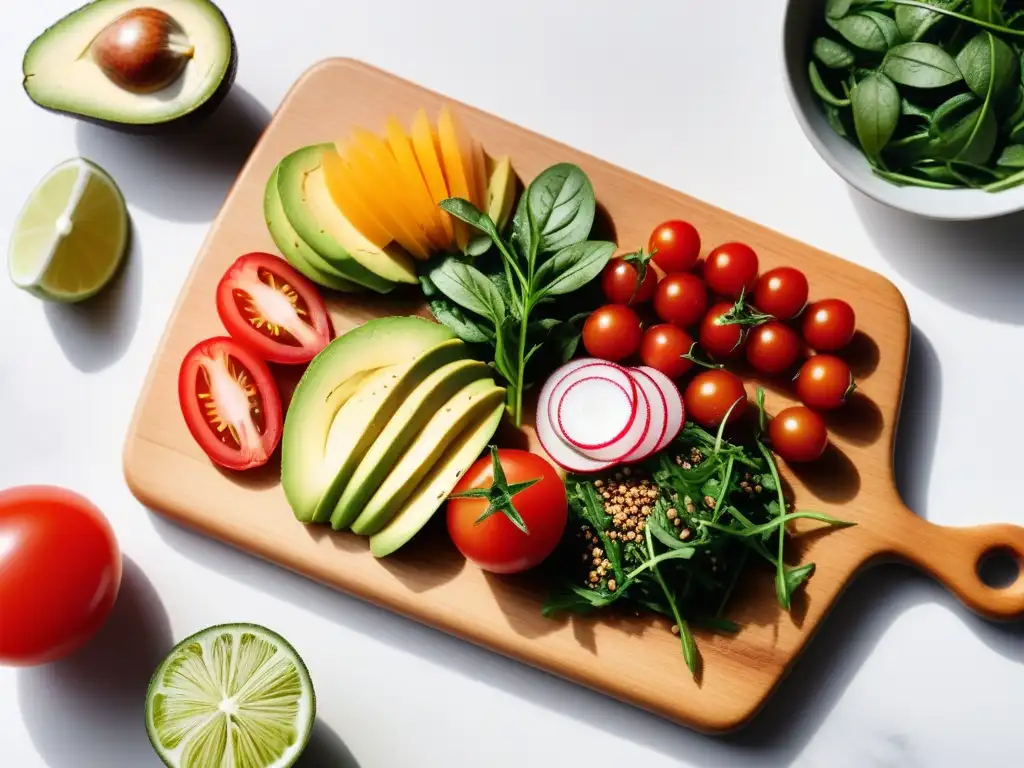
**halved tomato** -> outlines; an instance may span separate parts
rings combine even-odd
[[[301,364],[311,361],[331,340],[331,327],[326,307],[314,284],[279,257],[266,253],[254,252],[239,257],[225,273],[218,285],[216,302],[218,312],[225,327],[232,337],[266,361],[287,364]]]
[[[178,387],[180,406],[190,432],[211,460],[224,467],[235,470],[244,470],[264,465],[276,449],[281,437],[283,424],[282,406],[278,388],[266,363],[230,337],[214,337],[200,342],[187,353],[180,369]]]

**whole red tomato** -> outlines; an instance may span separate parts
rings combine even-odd
[[[825,423],[821,416],[804,406],[793,406],[783,410],[769,423],[769,435],[773,448],[782,458],[791,463],[811,462],[819,458],[827,447],[828,437]]]
[[[798,398],[807,406],[816,410],[828,411],[841,407],[855,388],[855,382],[849,365],[838,357],[828,354],[817,354],[808,359],[799,370],[795,379],[795,391]]]
[[[805,339],[812,348],[820,352],[836,351],[850,343],[856,331],[856,320],[854,311],[848,303],[840,299],[831,298],[817,301],[808,306],[803,317],[802,331]]]
[[[693,338],[684,330],[672,324],[660,324],[651,327],[644,332],[640,349],[640,357],[644,365],[658,370],[672,378],[678,378],[687,372],[693,365],[692,361],[682,356],[689,352],[694,342]]]
[[[669,220],[656,227],[649,238],[648,249],[653,255],[654,262],[667,273],[686,272],[693,268],[699,257],[701,246],[701,240],[698,232],[692,224],[681,220]]]
[[[447,505],[447,527],[453,543],[466,558],[485,571],[502,574],[517,573],[537,566],[553,552],[562,538],[567,522],[567,498],[562,478],[550,463],[536,454],[518,449],[497,449],[492,446],[490,456],[476,461],[454,488]],[[468,494],[463,498],[454,498],[461,494]]]
[[[699,342],[701,347],[714,358],[720,360],[737,358],[743,353],[743,326],[735,323],[723,324],[722,320],[733,308],[733,304],[726,302],[720,302],[710,308],[702,321],[699,332]]]
[[[737,242],[730,242],[719,246],[710,253],[704,266],[704,278],[708,288],[717,294],[732,299],[738,299],[742,292],[748,295],[754,288],[757,280],[759,265],[758,258],[754,250],[747,245]]]
[[[635,353],[640,345],[641,337],[641,322],[639,316],[629,307],[616,304],[609,304],[596,309],[586,320],[582,332],[582,337],[585,348],[591,356],[610,361],[618,361]]]
[[[0,663],[18,666],[46,664],[66,656],[84,645],[106,621],[118,595],[122,574],[122,561],[119,547],[112,529],[100,510],[78,494],[61,488],[45,486],[23,486],[0,491]]]
[[[741,380],[735,375],[722,369],[711,369],[703,372],[694,377],[686,388],[684,395],[685,410],[687,417],[706,428],[717,428],[722,422],[729,410],[736,403],[729,417],[734,422],[743,414],[748,405],[746,393]]]
[[[633,305],[645,303],[651,299],[659,282],[655,272],[645,261],[628,258],[611,259],[602,272],[601,281],[602,289],[608,301],[613,304]]]
[[[756,370],[769,374],[779,374],[791,367],[799,357],[800,343],[798,334],[788,326],[778,321],[769,321],[754,328],[750,333],[746,345],[746,356],[748,361]]]
[[[707,309],[708,299],[706,286],[700,278],[688,273],[667,274],[658,284],[654,296],[654,309],[660,319],[682,327],[691,327],[697,325],[704,316]]]
[[[754,290],[753,304],[760,310],[780,320],[787,320],[797,316],[807,303],[809,288],[808,280],[802,272],[792,267],[780,267],[771,270],[760,276]]]

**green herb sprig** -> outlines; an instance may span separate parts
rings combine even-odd
[[[897,185],[943,190],[973,188],[995,193],[1024,184],[1024,85],[1021,62],[1024,51],[1024,4],[1018,0],[828,0],[820,35],[812,41],[807,76],[830,125],[836,132],[858,144],[875,174]]]

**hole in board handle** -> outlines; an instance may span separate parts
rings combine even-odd
[[[1004,547],[997,547],[988,550],[981,555],[977,564],[977,573],[981,581],[987,586],[993,589],[1005,589],[1014,584],[1021,575],[1021,558],[1014,550]]]

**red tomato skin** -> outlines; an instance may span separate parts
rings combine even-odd
[[[689,273],[667,274],[658,284],[654,296],[654,309],[660,319],[684,328],[695,326],[699,323],[706,313],[708,301],[707,288],[701,279]]]
[[[758,273],[758,258],[754,250],[747,245],[737,242],[729,242],[717,247],[709,254],[704,267],[704,278],[707,285],[714,293],[732,299],[738,299],[742,292],[749,295],[755,287]]]
[[[186,355],[180,368],[178,385],[179,403],[186,424],[193,437],[211,460],[227,469],[243,471],[264,465],[277,448],[283,432],[283,409],[277,385],[266,363],[230,337],[214,337],[197,343]],[[207,416],[197,397],[195,382],[200,359],[225,352],[240,362],[250,374],[261,403],[265,427],[259,446],[250,446],[248,451],[234,450],[214,437],[206,423]]]
[[[610,361],[619,361],[634,354],[639,347],[641,340],[641,321],[635,311],[625,305],[609,304],[596,309],[585,321],[582,334],[584,345],[588,353],[593,357]]]
[[[483,570],[498,574],[514,574],[536,567],[553,552],[561,540],[567,524],[567,499],[563,481],[553,466],[539,455],[519,449],[499,449],[499,459],[509,485],[541,477],[539,482],[515,495],[512,501],[529,531],[528,535],[519,530],[503,512],[495,513],[479,524],[475,523],[487,507],[486,499],[449,499],[447,505],[447,527],[453,543],[466,558]],[[475,462],[455,487],[453,494],[477,488],[489,488],[493,481],[492,459],[488,455]]]
[[[742,382],[736,375],[721,369],[703,371],[691,380],[684,393],[684,406],[687,417],[706,428],[717,428],[722,422],[733,403],[739,400],[729,417],[735,421],[742,416],[748,406],[747,396]]]
[[[657,226],[649,238],[648,251],[653,254],[653,260],[665,273],[686,272],[692,269],[699,257],[701,246],[701,240],[698,230],[691,224],[681,220],[669,220]]]
[[[216,305],[221,321],[231,337],[264,360],[282,364],[305,364],[314,358],[331,341],[332,331],[326,306],[315,285],[284,260],[269,253],[253,252],[240,257],[226,270],[217,287]],[[273,338],[265,332],[255,327],[239,309],[234,294],[235,289],[244,290],[246,286],[260,281],[259,270],[268,271],[275,275],[278,283],[286,283],[303,301],[307,309],[308,322],[299,345],[286,344]]]
[[[831,298],[814,302],[808,306],[803,316],[802,331],[804,338],[812,349],[821,352],[829,352],[841,349],[850,343],[856,331],[856,319],[854,310],[848,303],[840,299]]]
[[[736,359],[742,355],[744,350],[744,340],[743,327],[737,324],[719,325],[715,323],[716,319],[726,314],[732,309],[733,305],[728,302],[720,302],[709,309],[701,323],[698,341],[705,352],[715,359],[721,360]]]
[[[806,276],[800,271],[792,267],[779,267],[762,274],[759,278],[754,289],[753,305],[764,313],[772,315],[780,320],[787,320],[796,317],[808,303],[809,286]]]
[[[848,364],[840,358],[829,354],[819,354],[811,357],[802,365],[795,378],[795,393],[802,403],[810,408],[821,411],[833,410],[844,405],[853,382],[852,372]]]
[[[0,663],[13,666],[34,666],[62,659],[86,644],[105,623],[118,596],[122,575],[122,559],[117,539],[106,517],[91,502],[70,490],[49,486],[23,486],[0,491],[0,540],[5,543],[0,552]]]
[[[640,349],[640,357],[643,364],[660,371],[671,378],[679,378],[691,369],[693,365],[692,361],[681,356],[689,352],[694,342],[692,336],[684,330],[672,324],[660,324],[649,328],[643,334]]]
[[[602,290],[609,303],[632,306],[648,302],[653,296],[658,283],[657,275],[654,269],[648,265],[643,279],[637,288],[638,271],[636,267],[623,259],[617,259],[609,261],[602,273],[601,280]]]
[[[828,443],[827,429],[824,420],[817,413],[803,406],[792,406],[781,411],[769,424],[769,438],[776,453],[789,463],[804,463],[816,460],[824,453]]]
[[[769,321],[754,328],[750,333],[746,343],[746,356],[749,363],[757,370],[767,374],[777,375],[790,368],[798,360],[800,349],[799,335],[787,325],[777,321]]]

